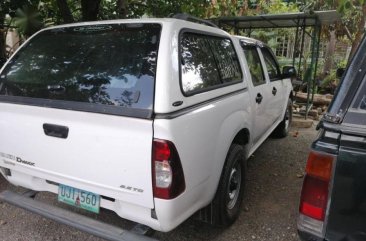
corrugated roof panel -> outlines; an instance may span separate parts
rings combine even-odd
[[[221,17],[212,20],[221,24],[229,25],[233,27],[235,26],[240,29],[257,28],[273,28],[280,27],[284,28],[300,26],[312,26],[316,25],[318,19],[318,24],[325,25],[329,25],[341,20],[340,15],[336,10],[332,10],[330,11],[317,11],[313,13],[293,13],[277,14],[265,15],[247,16],[225,17]]]

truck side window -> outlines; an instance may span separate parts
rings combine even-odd
[[[344,118],[343,123],[348,124],[356,125],[362,128],[366,128],[366,76],[365,78],[364,76],[363,81],[359,87],[356,95],[354,95],[353,100],[350,107],[346,113]]]
[[[267,66],[268,73],[270,81],[278,80],[282,78],[281,77],[280,69],[272,53],[269,49],[265,48],[261,48],[262,52],[266,66]]]
[[[362,99],[361,101],[360,108],[364,110],[366,110],[366,94],[365,94]]]
[[[240,69],[240,65],[237,58],[236,53],[229,39],[214,38],[210,38],[209,41],[211,47],[214,54],[215,59],[216,59],[221,79],[224,83],[234,81],[240,80],[242,78],[242,74]]]
[[[190,95],[197,93],[214,89],[238,82],[242,80],[242,74],[238,60],[233,45],[229,39],[200,34],[186,32],[182,34],[180,42],[181,78],[182,89],[185,94]]]
[[[358,109],[363,111],[366,110],[366,78],[365,78],[359,89],[358,94],[355,96],[354,101],[352,107],[354,109]]]
[[[253,85],[256,86],[263,84],[265,84],[265,80],[263,68],[260,59],[257,49],[255,46],[245,46],[244,48],[243,46],[245,56],[246,58],[249,69],[252,79]]]

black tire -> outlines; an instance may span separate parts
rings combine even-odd
[[[289,132],[290,127],[292,122],[292,116],[293,112],[292,107],[292,100],[289,98],[286,111],[283,119],[273,132],[272,136],[279,138],[283,138],[287,136]]]
[[[224,227],[230,226],[237,218],[240,214],[240,210],[245,188],[246,166],[244,151],[243,147],[237,144],[232,144],[227,155],[224,167],[221,176],[218,188],[215,196],[212,202],[212,206],[213,224],[217,226]]]

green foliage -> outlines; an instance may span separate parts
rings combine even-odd
[[[339,0],[338,3],[338,9],[337,7],[338,12],[342,15],[342,21],[345,25],[351,32],[353,34],[358,31],[359,23],[358,25],[359,22],[364,20],[365,10],[364,11],[365,5],[366,0]]]
[[[211,1],[210,6],[207,10],[205,15],[208,19],[209,17],[230,16],[241,16],[246,15],[248,16],[264,14],[274,14],[281,13],[298,12],[299,10],[297,4],[292,2],[285,2],[281,0],[244,0],[240,1],[236,0],[218,0],[216,1]]]
[[[39,9],[34,6],[25,6],[17,9],[15,16],[13,19],[13,23],[17,28],[17,30],[21,37],[27,38],[44,27],[48,26],[53,24],[52,20],[44,17]]]
[[[346,68],[347,64],[347,60],[345,59],[343,60],[338,63],[337,64],[337,68]]]
[[[343,38],[346,36],[349,42],[352,43],[352,47],[351,56],[357,48],[365,29],[366,9],[366,0],[319,0],[308,0],[311,4],[310,11],[319,10],[332,10],[336,9],[341,14],[342,21],[334,26],[330,26],[330,28],[335,28],[337,37],[339,39]],[[323,28],[322,37],[328,37],[329,31],[328,27]]]
[[[335,90],[339,83],[339,80],[336,75],[336,70],[332,69],[329,74],[320,82],[319,91],[322,93],[334,93]]]
[[[297,4],[291,2],[289,3],[285,2],[281,0],[279,0],[263,1],[263,0],[259,3],[262,4],[261,10],[262,9],[263,9],[262,14],[273,14],[286,13],[299,12],[299,10]]]
[[[101,1],[101,2],[99,10],[99,16],[102,20],[115,19],[117,15],[116,9],[117,7],[116,1],[108,0]]]
[[[52,23],[57,24],[62,24],[63,22],[62,18],[57,2],[57,0],[40,0],[39,9],[43,18],[50,19]],[[82,17],[81,10],[81,2],[78,0],[79,1],[71,0],[66,0],[67,3],[72,15],[76,22],[77,21],[81,21]]]
[[[15,0],[17,1],[11,0],[2,0],[0,3],[0,15],[4,15],[4,16],[8,14],[12,17],[14,17],[16,13],[17,9],[18,9],[28,4],[33,1],[21,0]],[[0,24],[2,24],[1,22]]]
[[[260,30],[255,30],[251,33],[251,37],[252,37],[261,41],[265,43],[271,47],[272,48],[276,48],[277,42],[278,31],[278,30],[271,29],[269,30],[264,30],[258,29]]]
[[[147,1],[146,13],[150,16],[159,17],[166,17],[170,15],[178,13],[185,12],[197,15],[199,16],[202,15],[202,10],[204,6],[203,3],[205,1],[193,0],[183,0],[179,1],[173,0],[157,0],[153,1]],[[201,8],[201,12],[199,11]]]

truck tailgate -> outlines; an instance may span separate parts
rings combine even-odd
[[[13,104],[0,103],[0,165],[23,173],[54,182],[72,186],[112,198],[149,208],[153,208],[152,180],[151,172],[152,126],[151,120],[57,109]],[[45,135],[43,127],[45,123],[69,127],[68,138],[59,138]]]
[[[366,238],[365,231],[366,233],[366,137],[346,135],[342,134],[341,143],[338,156],[334,180],[331,205],[329,211],[329,221],[327,226],[326,235],[327,240],[337,241],[340,240],[365,240]]]

